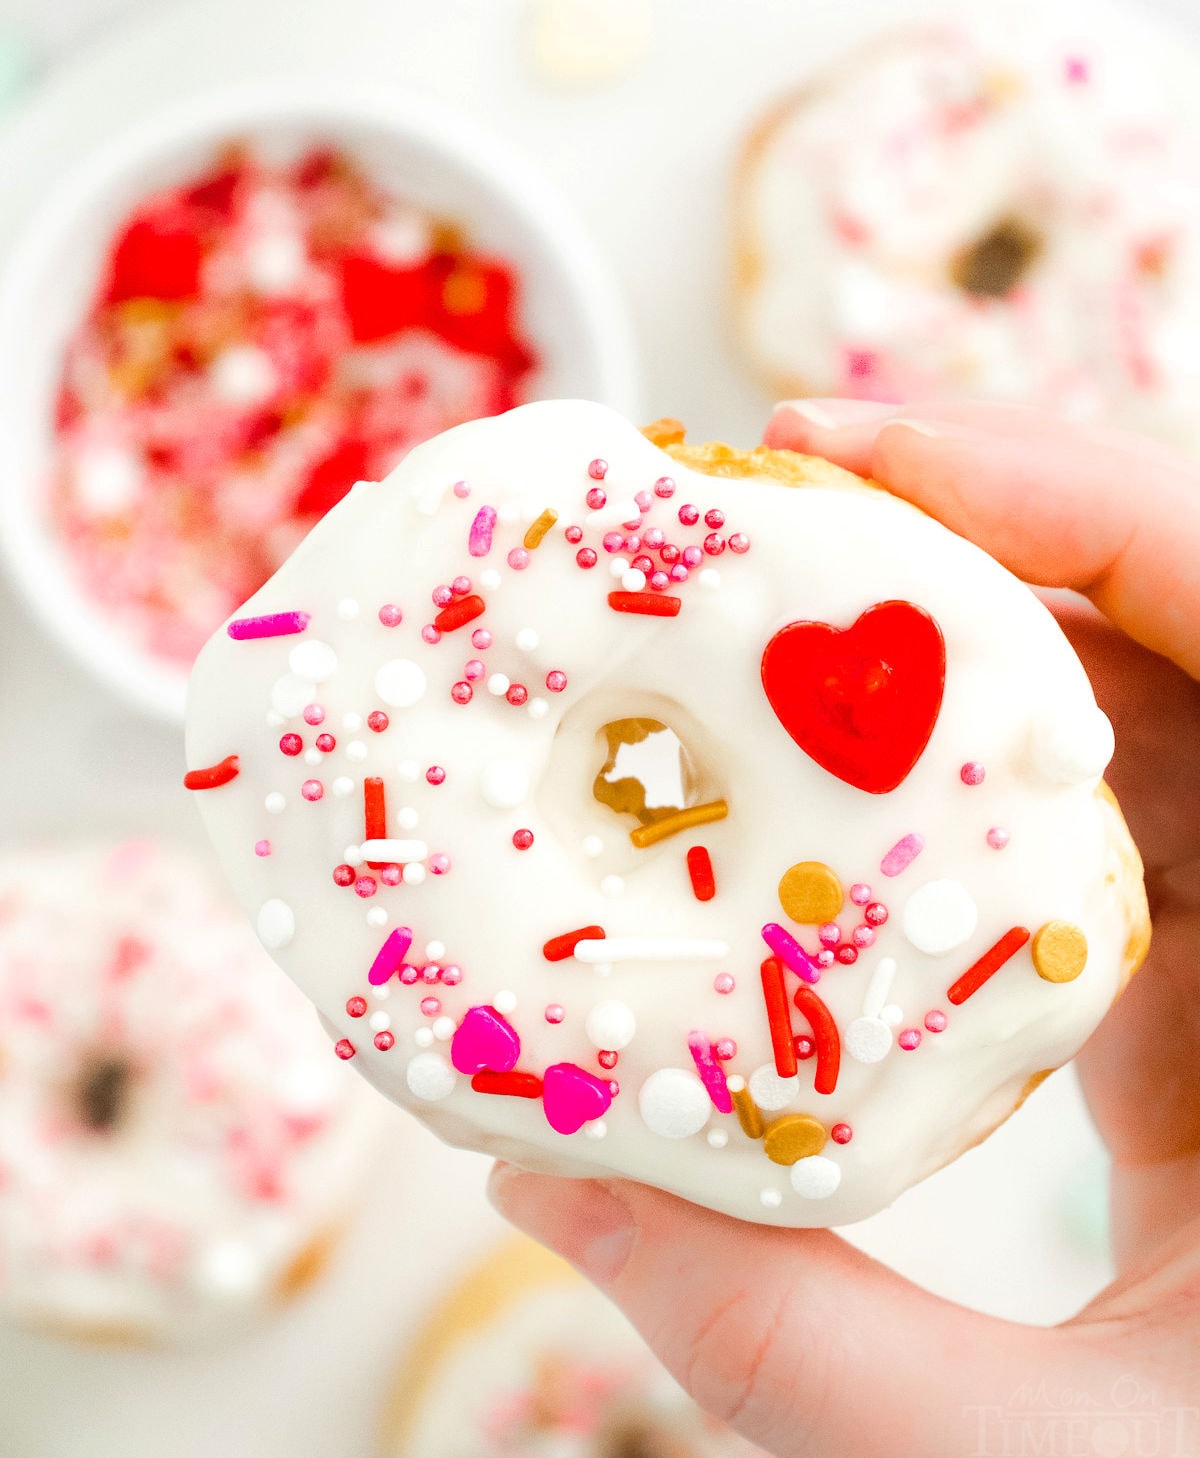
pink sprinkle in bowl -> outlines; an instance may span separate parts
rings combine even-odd
[[[348,155],[377,184],[432,215],[459,221],[475,245],[508,261],[521,283],[521,324],[541,362],[526,398],[584,397],[601,401],[637,418],[638,404],[633,338],[623,298],[584,230],[530,164],[440,105],[354,82],[266,80],[212,93],[150,118],[94,153],[47,196],[0,265],[0,524],[0,547],[10,578],[52,639],[138,711],[182,723],[189,666],[154,654],[114,621],[85,590],[48,514],[48,486],[56,439],[54,409],[65,345],[89,309],[112,238],[137,204],[151,193],[199,174],[229,140],[244,139],[263,151],[291,153],[321,143]]]

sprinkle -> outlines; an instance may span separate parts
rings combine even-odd
[[[290,944],[295,932],[295,917],[290,905],[277,898],[272,898],[263,903],[258,912],[256,923],[259,939],[268,950],[278,950]]]
[[[411,1093],[420,1100],[433,1102],[446,1098],[452,1093],[457,1083],[457,1078],[454,1070],[438,1052],[423,1052],[413,1057],[406,1070],[406,1083]],[[429,1032],[427,1028],[418,1032]]]
[[[676,1068],[661,1068],[652,1073],[640,1089],[638,1097],[639,1108],[643,1121],[652,1132],[666,1138],[682,1139],[699,1132],[711,1117],[712,1106],[707,1090],[693,1071]]]
[[[681,832],[699,825],[712,823],[725,819],[728,814],[728,804],[723,798],[718,800],[680,810],[646,825],[635,827],[630,833],[631,842],[637,848],[646,848]]]
[[[791,1166],[790,1179],[796,1193],[808,1199],[824,1199],[832,1195],[840,1185],[842,1174],[840,1166],[824,1155],[814,1155],[799,1160]]]
[[[573,954],[576,960],[589,964],[636,960],[657,961],[692,960],[723,960],[730,955],[729,943],[715,939],[625,937],[621,938],[581,939],[576,943]]]
[[[785,872],[778,885],[778,895],[781,906],[787,916],[800,925],[815,925],[831,922],[843,906],[844,894],[841,882],[833,870],[826,864],[814,861],[805,861],[793,865]]]
[[[382,625],[390,628],[398,626],[401,622],[403,617],[402,611],[397,605],[389,603],[381,606],[378,611],[378,618]]]
[[[231,754],[218,763],[201,769],[190,771],[184,776],[184,788],[194,791],[213,789],[231,782],[239,774],[239,757],[235,754]]]
[[[487,608],[483,599],[477,595],[470,595],[454,601],[438,612],[434,619],[434,626],[440,632],[451,632],[482,615]]]
[[[987,831],[986,842],[990,848],[1000,850],[1006,847],[1009,842],[1010,836],[1006,829],[999,827],[992,827]]]
[[[710,855],[706,847],[698,845],[690,848],[686,856],[687,867],[694,895],[698,901],[705,902],[712,900],[716,893],[716,883]]]
[[[936,1034],[944,1031],[948,1023],[947,1015],[937,1008],[928,1012],[924,1019],[924,1025],[927,1030]]]
[[[477,558],[486,556],[492,548],[492,536],[497,517],[496,510],[490,506],[483,506],[478,511],[469,530],[468,549],[471,556]]]
[[[502,673],[493,673],[487,680],[486,686],[488,691],[495,696],[500,697],[506,695],[511,683],[510,679]]]
[[[605,938],[605,932],[601,926],[591,925],[556,936],[546,941],[543,947],[543,955],[546,960],[552,962],[560,962],[574,956],[577,945],[584,940],[596,941]]]
[[[777,1073],[782,1080],[796,1075],[798,1066],[793,1041],[793,1035],[782,963],[776,957],[765,959],[761,965],[762,986]]]
[[[736,989],[736,981],[732,974],[726,972],[718,974],[713,983],[714,989],[719,995],[729,995]]]
[[[266,615],[232,620],[226,628],[229,638],[239,641],[297,634],[306,630],[312,616],[306,611],[288,611]]]
[[[890,877],[898,875],[912,863],[924,848],[924,838],[919,834],[914,832],[906,835],[887,852],[880,864],[881,873]]]
[[[1082,930],[1074,923],[1058,920],[1045,923],[1034,936],[1031,951],[1034,968],[1042,979],[1054,983],[1066,983],[1078,977],[1084,969],[1087,959],[1087,940]]]
[[[506,559],[508,567],[516,571],[523,571],[528,567],[530,560],[530,553],[522,547],[514,547],[508,553]]]
[[[615,611],[638,615],[662,617],[677,617],[683,602],[677,597],[658,594],[650,592],[633,592],[617,591],[608,594],[608,603]]]
[[[399,971],[412,942],[413,933],[409,927],[398,927],[390,933],[381,946],[368,972],[368,982],[374,986],[380,986],[387,982],[391,976]]]
[[[497,1072],[490,1070],[482,1070],[472,1076],[471,1087],[475,1092],[496,1095],[502,1095],[535,1100],[543,1096],[543,1080],[535,1074],[513,1070],[506,1072]]]
[[[732,1112],[733,1106],[724,1073],[713,1053],[711,1041],[706,1034],[698,1030],[692,1030],[688,1036],[688,1048],[702,1083],[717,1111],[724,1114]]]
[[[616,999],[609,999],[596,1004],[587,1015],[585,1028],[588,1038],[598,1049],[611,1051],[615,1054],[629,1045],[635,1036],[637,1027],[635,1014],[628,1004]]]
[[[985,767],[979,762],[965,762],[960,768],[960,777],[963,784],[972,787],[979,785],[983,782],[986,774]]]
[[[905,905],[902,918],[904,935],[917,949],[930,955],[941,955],[963,944],[974,934],[978,920],[977,904],[964,885],[957,880],[943,879],[926,883],[913,893]]]
[[[850,899],[855,905],[864,906],[871,901],[871,887],[865,883],[858,882],[852,885],[850,891]]]
[[[798,1075],[780,1077],[773,1064],[765,1064],[753,1070],[747,1082],[750,1093],[760,1109],[777,1110],[784,1108],[799,1096],[800,1082]]]
[[[523,539],[523,545],[526,550],[532,551],[538,548],[547,534],[555,524],[558,518],[558,513],[551,508],[547,508],[537,517],[527,530]]]
[[[562,1023],[565,1017],[565,1010],[561,1004],[550,1004],[545,1007],[544,1013],[545,1021],[552,1025],[557,1025]]]
[[[915,1028],[910,1028],[902,1031],[897,1038],[898,1045],[905,1051],[913,1051],[918,1048],[922,1040],[921,1032]]]
[[[373,867],[391,864],[401,865],[412,862],[425,860],[428,854],[428,847],[426,842],[414,839],[377,838],[365,840],[361,848],[364,857],[369,865]]]
[[[1008,931],[950,986],[947,993],[948,1002],[959,1006],[982,987],[1030,938],[1030,932],[1025,927],[1015,926]]]
[[[426,691],[427,684],[426,675],[418,664],[408,658],[397,658],[386,661],[377,669],[374,680],[375,691],[381,701],[392,707],[410,707],[419,701]]]
[[[535,839],[534,833],[529,828],[520,828],[513,833],[512,842],[515,848],[522,851],[531,848]]]
[[[389,1051],[394,1046],[395,1040],[394,1034],[385,1029],[375,1034],[373,1041],[375,1046],[379,1051],[384,1052]]]
[[[764,1151],[773,1162],[785,1166],[791,1166],[801,1159],[818,1155],[827,1142],[828,1136],[825,1126],[811,1115],[794,1113],[785,1115],[773,1122],[765,1131]]]
[[[863,1015],[870,1018],[878,1018],[887,1001],[896,973],[896,961],[889,956],[881,959],[869,983],[863,999]]]
[[[386,837],[386,807],[384,781],[378,777],[368,777],[363,780],[365,830],[364,841],[369,842],[383,841]],[[382,864],[382,859],[368,862],[373,866]],[[362,859],[368,859],[364,851]]]
[[[833,1126],[830,1132],[831,1137],[835,1143],[842,1145],[849,1143],[853,1136],[853,1129],[848,1123],[840,1122]]]
[[[747,1088],[745,1079],[738,1075],[732,1075],[727,1081],[726,1087],[731,1100],[732,1107],[743,1131],[749,1138],[758,1139],[763,1136],[765,1125],[761,1112]]]
[[[271,853],[271,841],[264,839],[260,839],[255,843],[254,850],[256,856],[262,858],[269,856]]]
[[[347,1002],[345,1006],[346,1011],[349,1016],[355,1018],[360,1018],[365,1015],[368,1005],[365,998],[358,996],[352,996]]]
[[[835,1020],[825,1003],[810,987],[802,986],[794,993],[794,1002],[809,1024],[816,1042],[817,1060],[814,1088],[817,1093],[832,1094],[836,1088],[840,1069],[840,1040]]]
[[[334,1050],[339,1059],[345,1061],[350,1059],[355,1056],[356,1049],[353,1043],[347,1039],[341,1039],[335,1043]]]
[[[774,923],[767,923],[761,930],[762,937],[774,955],[805,981],[814,984],[820,980],[821,969],[794,938],[782,927]]]
[[[318,801],[323,797],[324,791],[323,784],[318,780],[310,779],[303,782],[301,789],[301,795],[306,801],[313,802]]]
[[[480,793],[486,804],[493,808],[501,810],[513,809],[526,801],[530,788],[529,776],[524,766],[516,760],[496,759],[484,765],[480,778]]]

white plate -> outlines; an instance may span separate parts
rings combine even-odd
[[[513,0],[204,0],[186,8],[143,14],[55,72],[0,139],[0,247],[43,190],[90,149],[158,105],[253,75],[349,74],[452,104],[534,159],[590,225],[628,292],[641,345],[645,397],[654,413],[683,417],[697,440],[717,435],[745,444],[756,438],[770,401],[742,372],[725,338],[727,187],[739,139],[770,98],[790,88],[821,61],[902,10],[894,0],[651,0],[654,30],[650,55],[628,74],[596,90],[555,89],[532,73],[526,41],[529,5]],[[160,1458],[355,1458],[370,1452],[382,1378],[435,1282],[488,1223],[472,1195],[482,1182],[480,1161],[442,1151],[399,1115],[403,1129],[355,1246],[325,1289],[269,1332],[231,1353],[187,1360],[55,1352],[47,1344],[0,1335],[0,1366],[32,1376],[0,1405],[0,1451],[8,1458]],[[855,1231],[853,1239],[901,1270],[955,1299],[1014,1318],[1051,1322],[1077,1308],[1107,1277],[1103,1252],[1070,1232],[1063,1208],[1076,1189],[1094,1193],[1103,1174],[1099,1148],[1070,1075],[1052,1079],[996,1138]],[[0,742],[8,757],[1,838],[12,843],[43,833],[192,825],[181,788],[182,747],[172,732],[130,718],[49,652],[5,592],[0,598],[0,671],[5,712]],[[425,1205],[412,1182],[433,1191]]]

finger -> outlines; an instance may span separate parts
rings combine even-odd
[[[1130,636],[1200,677],[1200,468],[1165,447],[1108,429],[1074,426],[1030,409],[994,405],[918,408],[877,407],[873,418],[857,407],[847,416],[840,401],[797,401],[778,407],[765,435],[768,444],[822,455],[874,479],[973,541],[1030,583],[1081,590]]]
[[[1081,1353],[1064,1332],[1019,1327],[964,1310],[922,1291],[825,1230],[783,1230],[736,1221],[632,1182],[553,1179],[502,1165],[493,1174],[491,1197],[506,1217],[563,1255],[609,1294],[698,1403],[780,1458],[855,1458],[886,1453],[892,1458],[931,1458],[977,1451],[979,1411],[1004,1401],[1025,1382],[1080,1380]]]

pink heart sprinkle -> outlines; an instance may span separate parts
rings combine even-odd
[[[613,1096],[609,1083],[570,1063],[560,1063],[548,1067],[544,1074],[543,1099],[545,1115],[551,1127],[561,1134],[574,1134],[586,1123],[602,1116],[611,1105]]]
[[[453,1036],[451,1043],[451,1060],[455,1069],[465,1075],[473,1075],[484,1070],[503,1073],[514,1069],[520,1054],[520,1038],[511,1025],[493,1007],[481,1005],[469,1009]]]

